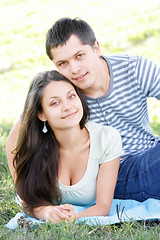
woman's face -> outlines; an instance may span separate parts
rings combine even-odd
[[[75,126],[79,124],[82,118],[83,114],[83,109],[81,101],[74,88],[71,84],[63,81],[52,81],[44,88],[43,93],[42,101],[41,102],[43,111],[40,113],[38,113],[38,116],[41,121],[47,121],[53,130],[57,129],[62,130],[70,128]]]

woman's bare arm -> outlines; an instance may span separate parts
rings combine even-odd
[[[93,206],[79,213],[75,213],[75,219],[77,219],[81,217],[96,216],[105,216],[109,215],[111,207],[114,194],[114,192],[117,180],[119,167],[120,159],[120,157],[117,158],[109,162],[104,163],[100,165],[97,182],[97,189],[96,204]]]
[[[19,132],[21,124],[21,118],[20,118],[13,127],[10,132],[7,139],[6,144],[6,154],[9,167],[13,180],[15,181],[15,170],[13,166],[13,156],[12,151],[15,149],[16,145],[17,139]]]

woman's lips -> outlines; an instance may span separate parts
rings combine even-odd
[[[73,112],[75,113],[71,113],[61,118],[63,119],[70,118],[76,114],[78,112]]]

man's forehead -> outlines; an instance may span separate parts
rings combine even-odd
[[[51,49],[52,56],[53,58],[53,62],[56,62],[63,61],[74,56],[79,52],[85,50],[85,49],[87,45],[82,43],[78,37],[74,35],[72,35],[66,42],[65,44],[61,45],[58,46]]]
[[[77,55],[83,51],[83,49],[78,49],[76,50],[74,52],[74,50],[67,52],[66,50],[64,53],[64,50],[61,54],[61,52],[56,52],[56,54],[54,50],[52,53],[53,58],[52,61],[56,64],[60,62],[68,61],[73,58]]]

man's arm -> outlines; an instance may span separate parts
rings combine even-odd
[[[13,156],[12,151],[15,149],[16,145],[17,139],[19,132],[21,124],[21,117],[13,127],[10,132],[6,142],[6,154],[9,167],[13,180],[15,181],[15,170],[13,166]]]

